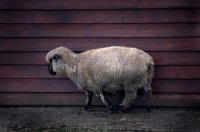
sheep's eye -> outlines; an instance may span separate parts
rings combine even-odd
[[[59,59],[59,55],[55,54],[55,56],[54,54],[52,58],[55,60]]]
[[[54,56],[53,58],[54,60],[58,59],[58,57]]]

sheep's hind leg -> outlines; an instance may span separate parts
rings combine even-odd
[[[83,109],[86,110],[91,109],[91,105],[93,94],[92,92],[88,91],[86,91],[87,97],[86,104]]]
[[[103,93],[104,92],[99,90],[101,99],[103,103],[107,106],[108,110],[109,113],[112,114],[114,112],[112,104],[106,97]]]
[[[129,109],[134,102],[137,96],[137,90],[136,89],[133,91],[125,91],[125,97],[121,105],[120,104],[119,112],[125,113],[124,112],[127,110],[125,109]]]
[[[150,104],[149,100],[150,102],[151,96],[151,91],[150,90],[146,91],[145,91],[143,87],[141,90],[146,98],[146,109],[145,110],[149,113],[151,108]]]

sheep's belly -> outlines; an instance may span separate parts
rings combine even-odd
[[[103,91],[110,92],[108,93],[113,93],[113,94],[118,92],[119,91],[123,90],[123,85],[119,82],[111,82],[109,83],[104,86],[103,87]]]

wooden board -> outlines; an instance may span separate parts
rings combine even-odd
[[[0,85],[1,87],[0,92],[12,92],[10,93],[17,92],[24,92],[28,93],[35,92],[40,92],[44,93],[45,92],[52,93],[52,92],[56,93],[60,93],[64,92],[69,93],[79,93],[84,91],[79,90],[75,84],[69,79],[65,78],[67,79],[0,79]],[[200,80],[190,79],[192,80],[186,79],[153,79],[152,87],[154,93],[176,93],[185,93],[195,94],[200,93],[200,89],[199,84],[200,84]]]
[[[200,65],[200,61],[199,60],[200,56],[200,52],[147,52],[153,57],[155,65],[191,65]],[[47,62],[45,61],[45,57],[47,53],[48,52],[0,52],[0,64],[5,64],[22,65],[47,65]]]
[[[15,66],[11,65],[11,66],[6,65],[2,65],[1,67],[0,65],[0,78],[14,78],[37,78],[66,78],[66,76],[64,75],[58,74],[53,76],[48,73],[48,69],[47,66],[28,66],[30,65],[24,66],[25,65],[19,66]],[[156,66],[155,69],[155,78],[176,79],[200,79],[200,67],[198,66]]]
[[[55,93],[5,93],[0,93],[0,104],[3,105],[80,105],[84,106],[86,99],[86,94],[82,93]],[[185,106],[196,107],[200,106],[200,95],[198,94],[192,94],[194,95],[188,94],[154,94],[153,97],[154,102],[154,106]],[[119,105],[122,101],[124,97],[122,96],[109,96],[109,100],[115,105]],[[134,102],[134,106],[145,106],[145,101],[143,97],[138,97],[135,103]],[[104,105],[99,97],[94,97],[92,103],[92,105]]]
[[[143,1],[137,0],[128,0],[124,1],[118,0],[105,0],[97,1],[89,0],[85,1],[79,0],[73,1],[75,0],[61,0],[57,1],[53,0],[19,0],[11,0],[7,1],[1,1],[0,4],[0,9],[132,9],[136,8],[140,9],[145,8],[176,8],[178,7],[183,8],[200,7],[200,4],[198,0],[172,0],[174,1],[168,0],[164,0],[160,1],[154,0]]]
[[[200,18],[198,14],[200,14],[200,9],[196,8],[198,9],[160,9],[138,10],[135,9],[131,10],[50,10],[16,10],[0,10],[0,23],[166,23],[179,22],[177,23],[184,22],[200,22]]]
[[[64,46],[67,47],[73,51],[84,51],[92,49],[105,47],[110,46],[122,46],[135,47],[145,51],[188,51],[186,52],[193,51],[200,51],[200,37],[192,38],[139,38],[109,38],[105,37],[107,38],[0,38],[1,45],[0,47],[0,51],[49,51],[55,48],[60,46]]]
[[[196,37],[200,36],[200,24],[196,23],[190,24],[181,23],[179,24],[0,24],[0,37]]]
[[[67,76],[58,74],[53,76],[48,73],[45,57],[47,52],[59,46],[65,46],[76,53],[80,53],[86,50],[111,46],[120,46],[135,47],[147,52],[154,58],[155,66],[155,75],[152,86],[154,91],[153,95],[155,106],[183,106],[200,107],[200,90],[199,86],[200,82],[200,16],[200,1],[196,0],[164,0],[160,1],[156,0],[103,0],[99,1],[85,0],[16,0],[10,0],[6,1],[0,1],[0,90],[0,105],[85,105],[86,96],[83,92],[77,89],[77,87]],[[121,103],[123,96],[109,96],[110,100],[116,104]],[[143,106],[145,101],[141,95],[134,104],[137,106]],[[93,103],[97,105],[104,105],[100,99],[95,97]]]

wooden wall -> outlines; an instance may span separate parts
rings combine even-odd
[[[111,46],[117,46],[119,45],[138,48],[144,50],[154,57],[155,65],[155,77],[153,81],[153,95],[155,106],[189,106],[200,107],[200,2],[197,0],[139,0],[86,0],[2,0],[0,3],[0,105],[84,105],[86,96],[83,92],[78,90],[74,83],[63,75],[51,76],[47,70],[47,65],[45,61],[45,56],[48,51],[59,46],[65,46],[78,53],[90,49]],[[114,104],[120,103],[124,97],[118,96],[111,97]],[[134,105],[144,105],[143,97],[139,97]],[[94,98],[93,104],[99,105],[103,105],[100,98]]]

